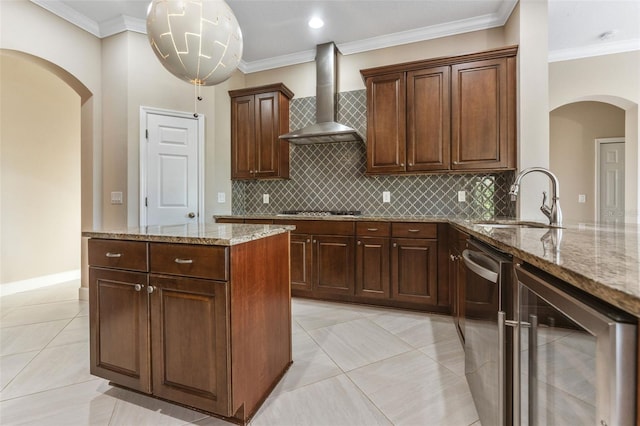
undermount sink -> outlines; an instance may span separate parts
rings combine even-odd
[[[547,224],[535,222],[525,221],[511,221],[507,222],[487,221],[478,221],[473,224],[485,227],[498,228],[557,228]]]

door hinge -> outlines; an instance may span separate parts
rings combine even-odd
[[[148,140],[149,139],[148,130],[147,128],[145,131],[145,138]]]
[[[149,198],[145,197],[145,207],[149,206],[148,205],[148,199]]]

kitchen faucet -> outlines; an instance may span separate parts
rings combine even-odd
[[[512,201],[516,200],[518,195],[521,181],[524,176],[532,172],[539,172],[548,176],[552,182],[552,193],[551,208],[546,204],[547,200],[547,192],[543,190],[543,199],[540,209],[545,216],[549,219],[551,227],[552,226],[562,227],[562,213],[559,202],[559,180],[552,172],[547,169],[540,167],[532,167],[523,170],[518,174],[515,181],[511,186],[509,193]]]

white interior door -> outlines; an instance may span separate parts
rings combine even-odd
[[[599,219],[601,221],[624,221],[625,213],[625,147],[624,142],[599,143],[599,146]]]
[[[146,118],[147,127],[146,150],[146,194],[145,198],[146,212],[146,225],[165,225],[180,224],[198,221],[199,213],[199,124],[197,119],[163,114],[147,113]]]

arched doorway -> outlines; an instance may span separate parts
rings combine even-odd
[[[598,140],[610,138],[623,138],[625,142],[624,178],[625,220],[632,222],[636,220],[638,205],[638,168],[637,105],[629,100],[611,96],[593,96],[583,97],[556,107],[550,113],[550,167],[558,176],[562,185],[562,205],[565,218],[581,222],[595,222],[598,218],[598,183],[597,178]]]
[[[93,119],[92,95],[85,85],[67,71],[44,59],[22,52],[0,48],[2,96],[2,140],[0,145],[2,166],[2,223],[1,278],[3,294],[24,290],[63,281],[77,274],[83,265],[81,229],[93,224],[92,165],[93,140],[90,130]]]
[[[596,177],[598,173],[597,160],[599,156],[595,139],[608,138],[624,138],[625,130],[625,114],[624,110],[608,103],[589,101],[582,101],[558,107],[550,113],[550,167],[558,177],[562,185],[562,206],[565,217],[582,222],[595,222],[598,217],[598,189]]]

